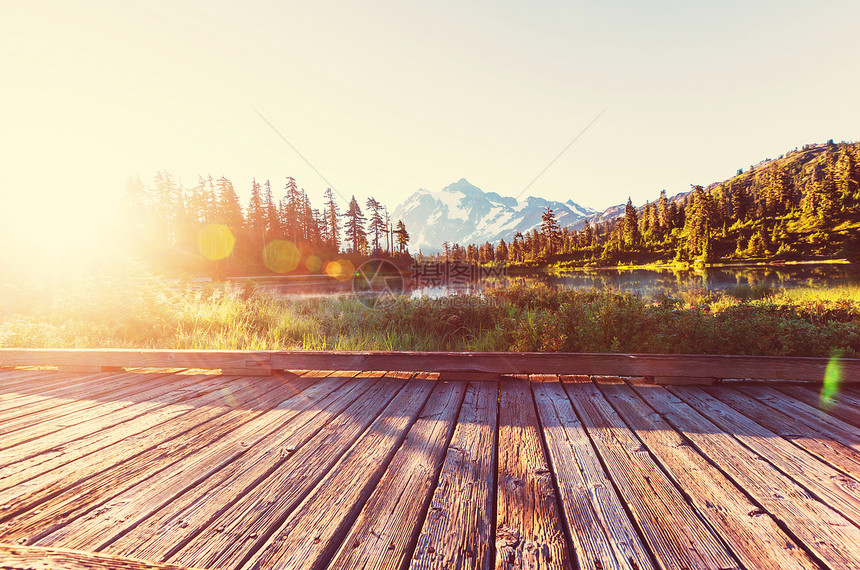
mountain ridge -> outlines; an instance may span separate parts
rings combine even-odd
[[[421,188],[414,192],[395,208],[392,217],[403,221],[410,232],[412,248],[427,253],[441,252],[444,242],[462,244],[491,242],[496,243],[502,239],[508,240],[518,232],[524,233],[540,225],[541,216],[547,207],[552,209],[561,225],[571,225],[580,220],[599,213],[592,208],[582,206],[572,201],[560,202],[534,196],[529,196],[521,200],[514,197],[507,197],[491,191],[486,192],[463,178],[436,192]]]

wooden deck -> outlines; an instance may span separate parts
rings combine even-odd
[[[229,376],[194,370],[74,373],[6,368],[0,374],[0,568],[284,568],[295,569],[496,568],[599,569],[860,568],[860,389],[844,385],[837,404],[823,414],[817,385],[762,382],[726,382],[709,385],[657,385],[650,378],[551,374],[443,380],[433,373],[377,371],[292,371],[260,376]]]

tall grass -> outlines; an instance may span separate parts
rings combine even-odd
[[[860,288],[728,291],[721,293],[696,290],[649,300],[627,293],[608,290],[564,290],[538,285],[491,288],[481,296],[461,296],[436,299],[397,299],[387,304],[369,306],[356,297],[276,298],[247,287],[190,287],[149,278],[131,280],[101,279],[55,287],[6,287],[0,301],[0,347],[123,347],[127,348],[363,350],[627,352],[826,356],[837,353],[847,356],[860,356]]]

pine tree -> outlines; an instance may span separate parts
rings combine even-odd
[[[265,242],[266,231],[267,227],[266,212],[261,193],[261,185],[253,178],[250,198],[247,213],[247,228],[252,241],[255,245],[259,245]]]
[[[233,232],[234,236],[240,233],[244,224],[244,219],[238,197],[231,181],[225,177],[221,176],[217,181],[218,197],[218,221],[226,226]]]
[[[405,252],[409,241],[409,235],[407,231],[404,223],[400,220],[398,220],[395,231],[396,241],[398,245],[398,250],[401,254]]]
[[[292,177],[287,177],[287,182],[285,188],[285,194],[281,201],[280,214],[281,225],[285,237],[296,243],[302,235],[301,223],[300,219],[303,207],[301,194],[297,186],[296,180]]]
[[[384,220],[381,214],[382,206],[377,200],[372,197],[367,199],[366,206],[370,214],[368,231],[373,237],[373,251],[374,255],[378,255],[380,251],[380,238],[385,230],[385,225]]]
[[[548,207],[542,215],[541,235],[545,245],[547,256],[555,255],[559,251],[561,243],[561,236],[559,226],[552,209]]]
[[[693,188],[692,200],[687,207],[687,215],[685,228],[687,235],[687,250],[691,256],[703,253],[710,242],[715,218],[713,202],[709,194],[705,193],[702,186],[696,184]]]
[[[501,239],[499,244],[495,251],[495,260],[499,262],[506,262],[508,255],[508,248],[504,240],[505,239]]]
[[[671,221],[668,201],[665,189],[661,190],[657,205],[657,217],[661,235],[663,235],[671,229]]]
[[[268,239],[273,239],[276,237],[283,237],[282,234],[277,209],[274,202],[270,181],[267,179],[264,185],[263,202],[265,217],[266,235]]]
[[[639,246],[641,240],[641,235],[639,230],[638,217],[635,209],[632,203],[632,198],[629,197],[625,209],[625,214],[623,220],[623,243],[626,249],[632,249]]]
[[[331,188],[327,188],[325,192],[325,216],[327,220],[328,232],[328,238],[327,243],[336,254],[340,247],[340,233],[338,220],[339,216],[338,207]]]
[[[366,245],[367,239],[364,228],[365,218],[354,196],[352,196],[347,212],[344,215],[346,219],[345,227],[347,236],[347,241],[351,244],[351,253],[362,253]]]
[[[732,190],[731,197],[732,217],[736,220],[742,222],[746,220],[749,207],[749,201],[745,187],[740,185],[735,189]]]

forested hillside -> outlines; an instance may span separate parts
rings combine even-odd
[[[593,224],[586,220],[582,229],[560,228],[551,209],[544,212],[542,227],[524,235],[519,233],[497,244],[451,245],[448,250],[449,257],[489,262],[494,261],[530,265],[546,264],[639,263],[674,260],[695,262],[771,260],[805,260],[839,258],[858,259],[860,247],[860,143],[829,143],[808,145],[772,160],[765,160],[725,181],[707,186],[693,185],[690,192],[668,199],[664,190],[654,201],[636,209],[629,200],[620,217]]]

